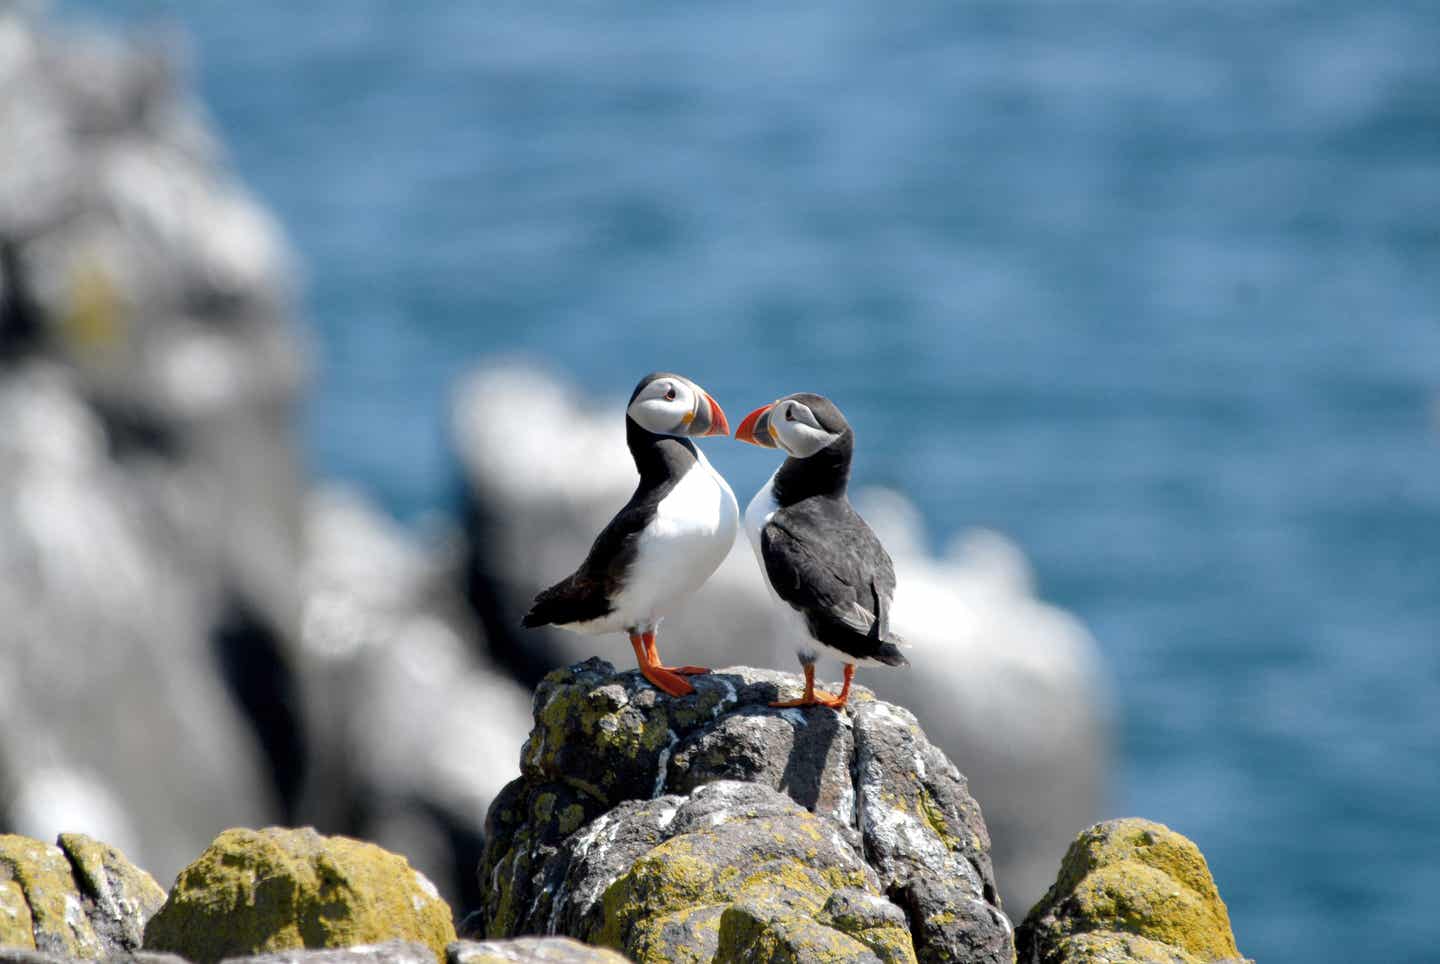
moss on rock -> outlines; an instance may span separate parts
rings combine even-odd
[[[370,844],[344,837],[323,837],[311,829],[268,828],[264,830],[234,829],[223,832],[197,860],[182,871],[168,900],[145,929],[146,948],[172,951],[201,964],[236,956],[299,948],[333,948],[405,939],[430,947],[441,960],[455,933],[450,910],[430,883],[403,858]]]
[[[1202,854],[1190,840],[1160,824],[1136,818],[1099,823],[1081,834],[1066,853],[1056,882],[1024,921],[1016,937],[1022,958],[1028,954],[1044,964],[1133,959],[1114,955],[1132,952],[1145,955],[1134,960],[1199,961],[1231,960],[1239,957],[1228,915]]]

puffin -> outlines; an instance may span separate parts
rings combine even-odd
[[[521,624],[529,628],[551,625],[585,634],[627,633],[644,677],[666,694],[678,698],[695,692],[685,676],[709,673],[705,666],[663,666],[655,641],[663,615],[701,586],[719,566],[734,545],[739,519],[738,503],[727,481],[711,466],[693,438],[729,435],[730,429],[722,408],[694,381],[670,372],[654,372],[641,379],[626,404],[626,440],[640,478],[633,495],[597,536],[583,562],[572,574],[539,593]]]
[[[846,497],[854,445],[854,432],[836,405],[825,396],[797,392],[748,413],[735,432],[736,440],[767,448],[781,448],[788,457],[748,504],[743,524],[770,593],[793,618],[794,636],[805,641],[798,652],[806,684],[802,698],[772,703],[775,707],[827,706],[838,710],[846,707],[856,664],[898,667],[909,665],[899,647],[904,643],[890,628],[889,617],[896,582],[892,560],[875,534]],[[815,689],[813,670],[819,650],[838,657],[844,664],[843,688],[838,696]]]

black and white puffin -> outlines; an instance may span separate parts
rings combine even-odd
[[[701,587],[733,547],[739,516],[737,501],[728,483],[714,470],[691,438],[730,434],[722,408],[698,384],[674,373],[658,372],[643,377],[632,394],[626,412],[627,442],[640,477],[635,493],[598,535],[584,561],[572,575],[538,594],[523,621],[525,627],[552,625],[590,635],[622,631],[629,636],[643,675],[660,690],[677,697],[695,692],[684,676],[710,672],[698,666],[665,667],[657,652],[656,635],[661,619],[679,601]]]
[[[805,691],[801,699],[777,702],[773,706],[826,706],[843,709],[848,698],[856,664],[902,666],[908,664],[888,623],[896,583],[892,561],[877,537],[848,501],[847,492],[855,434],[840,411],[827,397],[798,392],[749,413],[737,428],[734,438],[759,446],[782,449],[789,456],[748,505],[743,522],[769,590],[797,619],[796,636],[805,641],[798,653],[805,675]],[[844,663],[843,688],[837,696],[813,688],[817,647],[836,656]]]

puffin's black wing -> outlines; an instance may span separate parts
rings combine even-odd
[[[613,610],[615,598],[621,590],[635,558],[641,533],[654,520],[659,502],[675,485],[672,481],[668,485],[642,486],[598,535],[585,559],[574,573],[538,594],[521,624],[526,627],[583,622],[605,616]]]
[[[846,501],[808,500],[775,513],[762,532],[761,553],[769,582],[780,597],[804,616],[811,633],[819,642],[860,659],[872,659],[891,665],[903,665],[907,662],[895,644],[900,641],[889,631],[889,611],[896,583],[892,561],[874,533]]]

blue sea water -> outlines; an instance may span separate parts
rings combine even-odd
[[[1097,634],[1118,694],[1120,760],[1110,812],[1161,819],[1202,846],[1228,903],[1241,951],[1262,961],[1434,960],[1440,924],[1440,418],[1440,5],[1426,0],[1166,0],[739,4],[561,4],[258,0],[246,3],[65,3],[75,16],[178,24],[192,39],[198,83],[243,179],[279,214],[307,269],[306,306],[320,365],[306,436],[316,471],[361,485],[402,519],[450,510],[456,481],[444,413],[455,379],[478,362],[525,355],[572,376],[590,392],[617,399],[652,367],[691,373],[738,416],[782,393],[809,388],[835,396],[860,431],[859,480],[899,486],[920,504],[936,544],[968,526],[993,526],[1016,539],[1034,562],[1044,597],[1073,611]],[[740,493],[755,489],[773,461],[737,447],[709,449]]]

